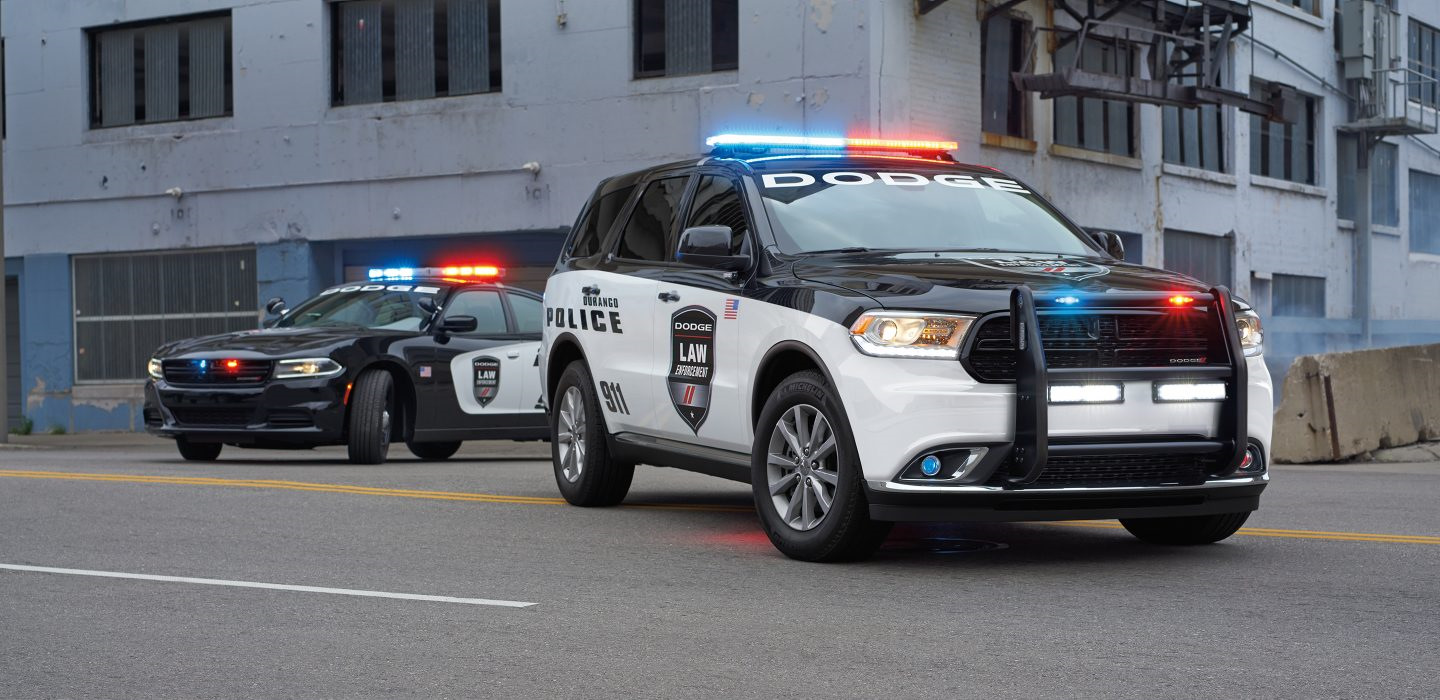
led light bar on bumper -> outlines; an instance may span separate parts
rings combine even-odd
[[[274,377],[278,379],[319,378],[335,376],[344,371],[344,367],[334,360],[327,358],[302,358],[277,361]]]
[[[1124,403],[1124,385],[1119,383],[1088,383],[1086,384],[1057,384],[1049,386],[1049,404],[1071,404]]]
[[[958,359],[960,342],[975,317],[911,312],[870,312],[861,315],[850,328],[851,336],[857,348],[864,354],[880,357],[897,357],[931,359]]]
[[[1227,388],[1225,382],[1154,382],[1152,400],[1158,403],[1217,401],[1224,401],[1227,396]]]

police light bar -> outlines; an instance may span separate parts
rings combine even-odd
[[[371,280],[412,280],[416,278],[448,278],[475,279],[504,277],[505,269],[494,265],[471,265],[454,265],[439,267],[369,268],[367,277]]]
[[[706,145],[712,148],[737,147],[814,149],[819,150],[857,150],[911,152],[943,152],[957,150],[958,144],[952,141],[833,137],[770,135],[719,134],[706,139]]]

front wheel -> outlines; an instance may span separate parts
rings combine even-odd
[[[213,461],[217,459],[223,448],[223,443],[198,443],[190,441],[184,437],[176,438],[176,445],[179,452],[186,461]]]
[[[625,498],[633,478],[634,464],[615,460],[608,452],[605,424],[591,374],[583,361],[574,361],[563,371],[552,402],[551,427],[552,460],[557,485],[563,497],[574,506],[610,506],[618,504]]]
[[[391,414],[393,387],[393,378],[387,371],[372,369],[360,375],[355,382],[349,412],[348,458],[352,464],[380,464],[384,462],[388,453],[392,433]]]
[[[1211,544],[1225,539],[1236,533],[1249,518],[1250,512],[1242,512],[1200,516],[1182,516],[1178,517],[1121,519],[1123,527],[1137,538],[1148,543],[1164,545],[1190,545]]]
[[[806,561],[837,561],[863,559],[876,551],[893,524],[870,520],[856,448],[839,398],[818,372],[804,371],[787,378],[773,391],[761,413],[752,449],[752,490],[761,523],[773,545],[788,557]]]

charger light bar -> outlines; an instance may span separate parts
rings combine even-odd
[[[412,280],[416,278],[438,277],[471,279],[476,278],[495,278],[504,276],[505,270],[495,265],[453,265],[442,267],[430,267],[412,268],[408,267],[382,268],[370,268],[367,275],[370,280]]]
[[[824,149],[887,150],[905,152],[928,151],[940,152],[953,151],[959,147],[955,141],[862,138],[775,135],[720,134],[706,138],[706,145],[712,148],[728,146],[777,147]]]

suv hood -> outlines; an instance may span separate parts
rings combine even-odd
[[[353,342],[360,337],[355,328],[326,328],[276,329],[272,328],[234,332],[175,341],[156,350],[155,356],[166,359],[188,356],[212,356],[218,353],[241,356],[275,358],[293,356],[300,354],[326,354],[336,346]]]
[[[1158,291],[1204,292],[1209,286],[1185,275],[1104,258],[1036,254],[925,252],[871,252],[810,257],[793,265],[793,272],[799,279],[846,288],[865,295],[888,308],[983,313],[1008,308],[1010,290],[1021,283],[1029,286],[1037,293],[1072,292],[1096,294],[1111,292]]]

